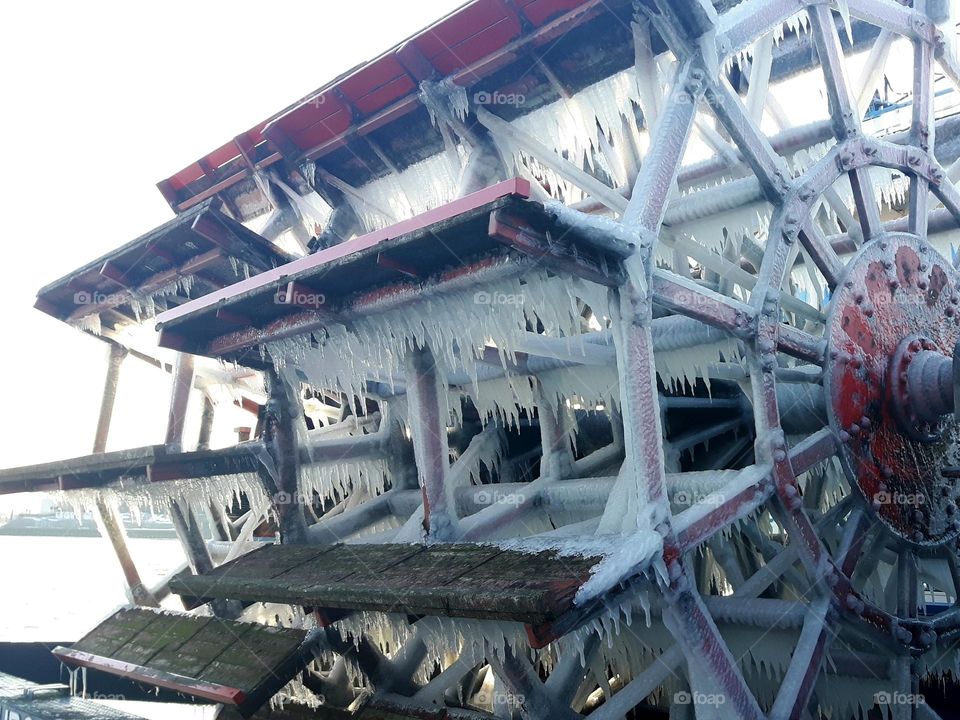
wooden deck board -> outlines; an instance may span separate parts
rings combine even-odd
[[[217,598],[287,603],[335,610],[367,610],[515,621],[536,624],[548,622],[571,610],[576,591],[588,578],[599,557],[564,557],[553,551],[528,553],[475,544],[413,545],[350,545],[331,545],[311,558],[303,546],[270,545],[229,563],[208,575],[177,578],[170,586],[176,593],[206,601]],[[272,569],[291,565],[294,558],[301,561],[281,574]]]
[[[53,653],[67,664],[88,667],[203,698],[234,705],[245,714],[254,712],[306,665],[309,655],[304,647],[305,631],[228,621],[214,618],[137,609],[118,611],[70,648],[56,648]]]

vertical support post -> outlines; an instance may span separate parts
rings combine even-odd
[[[93,447],[93,453],[105,453],[116,397],[121,367],[128,353],[125,347],[115,344],[111,344],[109,353],[107,371]]]
[[[171,520],[184,548],[190,568],[194,574],[202,574],[211,572],[214,568],[214,563],[207,547],[206,542],[201,533],[195,516],[192,510],[188,509],[184,511],[177,503],[172,503],[170,507]]]
[[[95,509],[98,523],[101,531],[111,544],[124,575],[126,585],[132,600],[136,606],[159,607],[158,602],[144,584],[128,548],[126,535],[121,521],[114,508],[110,507],[102,498],[97,498]]]
[[[201,420],[198,441],[198,449],[209,450],[210,441],[215,415],[215,408],[213,402],[208,393],[204,390],[203,397],[203,402]]]
[[[110,542],[124,575],[126,585],[132,600],[138,606],[158,607],[157,601],[143,583],[129,550],[122,523],[114,508],[110,507],[102,498],[98,498],[94,508],[98,525],[104,537]],[[113,414],[122,364],[128,353],[127,349],[113,343],[110,347],[106,376],[93,449],[94,454],[105,452]]]
[[[424,512],[423,527],[428,540],[452,540],[456,534],[457,517],[452,490],[446,483],[449,465],[449,452],[446,425],[446,411],[445,384],[438,371],[434,357],[429,347],[411,349],[406,358],[406,377],[410,428],[413,438],[414,452],[423,496]]]
[[[236,539],[236,535],[231,526],[225,511],[216,501],[209,502],[209,509],[212,526],[215,533],[221,540],[228,541],[232,541]]]
[[[183,443],[183,434],[190,393],[192,389],[195,369],[194,356],[184,353],[178,353],[175,367],[165,440],[165,444],[174,449],[181,450]]]
[[[170,514],[172,523],[183,548],[192,572],[197,575],[209,573],[214,569],[214,564],[205,540],[202,535],[196,518],[191,509],[185,511],[174,501],[170,506]],[[237,601],[213,600],[210,605],[217,617],[236,618],[241,614],[242,608]]]
[[[541,436],[542,457],[540,467],[540,477],[558,480],[569,477],[573,460],[567,423],[569,419],[558,404],[557,397],[547,397],[538,381],[536,393],[537,410]]]
[[[267,484],[273,486],[273,500],[280,526],[281,541],[285,543],[307,543],[307,528],[299,485],[299,449],[297,425],[303,422],[300,403],[294,388],[278,373],[271,369],[267,375],[269,396],[264,423],[264,442],[274,467]]]

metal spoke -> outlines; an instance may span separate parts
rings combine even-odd
[[[932,23],[923,15],[893,0],[846,0],[851,15],[878,27],[889,30],[899,35],[913,39],[924,39],[932,42],[935,30]]]
[[[837,453],[839,446],[830,428],[825,428],[806,438],[791,449],[789,457],[795,475],[800,475]]]
[[[823,365],[825,349],[825,342],[821,339],[815,337],[805,331],[793,326],[781,323],[779,327],[777,346],[780,351],[797,358],[819,365]]]
[[[835,188],[831,187],[824,191],[824,197],[831,210],[835,213],[844,230],[854,242],[855,246],[860,246],[863,242],[863,234],[858,222],[838,193]]]
[[[508,145],[515,145],[568,181],[584,190],[608,208],[618,213],[623,213],[627,206],[627,201],[619,192],[582,170],[574,164],[526,133],[482,107],[478,107],[475,111],[478,119],[491,133],[496,138]]]
[[[774,38],[772,33],[768,33],[755,43],[753,49],[753,56],[746,102],[746,108],[751,118],[759,125],[763,118],[765,99],[768,94],[770,75],[772,65]]]
[[[844,574],[849,576],[856,565],[866,537],[865,529],[868,522],[864,513],[858,509],[853,509],[844,527],[844,532],[836,553],[835,562]]]
[[[832,11],[828,5],[815,5],[807,8],[815,43],[823,71],[834,135],[840,142],[860,133],[860,118],[853,100],[847,80],[843,52]]]
[[[951,82],[957,90],[960,90],[960,64],[951,47],[948,43],[938,43],[936,46],[936,55],[938,63],[945,75]]]
[[[624,687],[589,716],[595,720],[618,720],[640,703],[673,675],[676,676],[683,663],[684,655],[678,646],[673,646],[655,659],[649,667],[635,677]]]
[[[910,137],[911,143],[926,153],[932,153],[934,146],[934,121],[933,74],[932,70],[934,55],[932,44],[919,40],[913,40],[913,98]],[[926,178],[913,174],[910,179],[909,216],[908,231],[926,237],[929,209],[929,184]],[[915,0],[915,8],[922,11],[926,0]]]
[[[941,170],[937,170],[941,181],[931,184],[930,188],[944,206],[947,211],[952,215],[956,223],[960,225],[960,192],[955,185]]]
[[[580,662],[580,656],[574,652],[560,659],[544,683],[545,691],[552,696],[557,704],[566,707],[570,705],[574,699],[586,673],[585,669]],[[591,655],[599,645],[600,638],[597,634],[592,634],[584,641],[583,654],[585,658]]]
[[[668,309],[702,321],[712,326],[726,330],[739,337],[749,337],[753,313],[752,309],[744,303],[701,286],[691,280],[670,271],[658,269],[653,272],[651,291],[655,303]]]
[[[755,174],[766,197],[774,204],[779,204],[786,193],[790,173],[782,157],[774,150],[769,141],[747,110],[736,93],[726,80],[722,80],[709,83],[706,92],[706,98],[713,112],[725,128]]]
[[[754,465],[740,471],[723,487],[712,493],[675,517],[674,521],[681,546],[686,551],[704,542],[726,527],[754,512],[768,500],[774,491],[770,467]],[[800,474],[835,454],[838,448],[831,431],[827,427],[803,440],[791,449],[788,459],[796,474]]]
[[[726,330],[738,338],[749,339],[754,333],[753,322],[755,311],[744,303],[711,290],[673,272],[659,269],[654,271],[651,288],[655,304],[665,308],[701,321],[711,326]],[[781,324],[778,339],[778,346],[780,350],[794,357],[818,364],[823,362],[825,342],[791,325]]]
[[[804,248],[823,275],[831,290],[835,288],[839,281],[839,277],[842,272],[842,264],[834,249],[824,234],[813,220],[809,220],[800,232],[799,239]]]
[[[852,97],[846,75],[842,48],[831,10],[828,5],[815,5],[808,9],[815,42],[823,70],[834,134],[841,142],[860,135],[861,127],[859,111]],[[864,237],[867,241],[881,232],[880,218],[867,167],[859,167],[850,171],[849,177]]]
[[[868,168],[860,168],[850,171],[849,178],[858,216],[865,243],[883,232],[878,208]]]
[[[502,649],[500,656],[493,649],[487,654],[487,658],[497,677],[507,685],[520,704],[522,713],[528,718],[565,718],[573,720],[579,716],[567,706],[555,701],[552,695],[548,693],[535,670],[524,655],[519,655],[508,646]]]
[[[901,617],[916,617],[917,611],[918,579],[916,555],[911,549],[902,549],[898,555],[897,568],[897,585],[898,589],[897,602],[897,614]]]
[[[866,578],[874,572],[883,554],[887,548],[887,539],[885,534],[882,530],[878,530],[864,544],[858,561],[850,576],[852,585],[856,587],[862,586]]]
[[[688,62],[678,68],[671,92],[667,99],[665,108],[658,116],[656,125],[651,131],[650,148],[635,182],[629,203],[621,220],[625,226],[638,232],[643,231],[656,233],[662,223],[668,200],[676,185],[676,179],[696,114],[697,102],[704,91],[701,71]]]
[[[738,472],[734,478],[726,485],[677,515],[674,519],[680,545],[686,551],[705,542],[726,527],[754,512],[769,498],[774,488],[768,479],[771,470],[767,467],[754,465]]]
[[[949,547],[946,553],[946,557],[950,574],[954,587],[954,603],[955,607],[960,607],[960,559],[956,550]]]
[[[811,695],[818,676],[823,665],[825,649],[829,630],[828,619],[830,608],[829,599],[825,596],[818,599],[808,607],[802,630],[791,660],[770,714],[770,720],[793,720],[801,717]]]
[[[652,42],[650,22],[644,19],[637,19],[633,24],[634,53],[635,59],[634,66],[637,79],[641,107],[644,123],[648,131],[655,127],[663,99],[663,93],[660,86],[660,81],[655,58],[652,48]]]
[[[748,290],[753,290],[757,283],[757,276],[741,268],[738,264],[724,258],[682,234],[665,234],[660,239],[669,247],[674,247],[704,267],[716,273],[723,279],[731,281]],[[816,322],[823,322],[825,318],[817,309],[790,294],[781,297],[781,302],[785,310]],[[825,252],[833,252],[827,243]]]

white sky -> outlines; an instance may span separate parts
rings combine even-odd
[[[5,258],[0,265],[2,411],[0,415],[0,468],[89,453],[91,447],[104,374],[105,346],[32,308],[36,292],[43,285],[164,222],[173,215],[154,184],[360,62],[372,58],[462,4],[459,0],[418,0],[414,3],[360,0],[350,2],[215,0],[136,3],[101,0],[83,2],[5,3],[0,24],[0,58],[4,106],[0,123],[4,169],[0,174]],[[165,417],[166,379],[135,360],[126,361],[110,449],[161,442]],[[140,414],[138,402],[149,406]]]

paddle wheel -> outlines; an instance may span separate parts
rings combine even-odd
[[[176,352],[169,430],[163,446],[0,472],[0,487],[10,491],[57,489],[108,511],[115,499],[168,506],[192,564],[167,585],[192,613],[180,623],[148,610],[124,611],[59,656],[64,662],[127,676],[255,713],[267,698],[365,717],[721,717],[725,718],[936,717],[957,687],[960,633],[958,540],[960,280],[951,255],[960,232],[959,65],[948,8],[932,1],[854,0],[806,5],[778,0],[597,2],[477,0],[159,184],[179,218],[125,250],[41,291],[40,308],[122,345],[122,328],[157,316],[160,352]],[[236,394],[262,397],[255,429],[231,448],[192,447],[182,428],[199,370]],[[265,678],[242,643],[217,643],[216,623],[269,649],[276,668]],[[119,286],[130,294],[78,310],[69,295]],[[202,538],[195,519],[209,513],[223,528],[217,544]],[[278,545],[253,537],[265,523],[276,530]],[[284,625],[271,640],[260,624]]]

